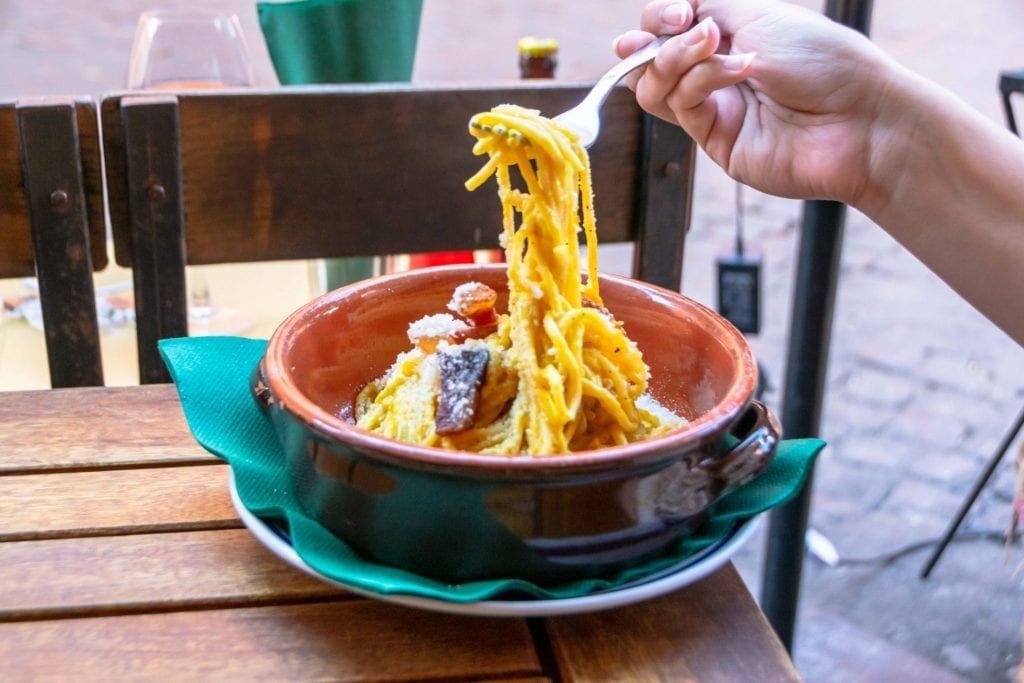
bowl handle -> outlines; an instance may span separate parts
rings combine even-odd
[[[781,427],[773,414],[762,402],[754,400],[743,414],[730,429],[729,440],[738,439],[737,443],[699,462],[697,468],[705,472],[724,486],[723,492],[749,482],[764,471],[773,457],[781,435]]]
[[[267,383],[263,358],[262,357],[254,369],[250,379],[250,389],[257,405],[264,413],[268,413],[271,406],[274,402],[273,396]]]

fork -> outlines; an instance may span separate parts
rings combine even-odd
[[[554,120],[577,135],[582,146],[588,148],[596,141],[600,127],[600,109],[613,87],[628,73],[653,60],[660,46],[674,36],[666,35],[657,38],[647,45],[639,49],[619,62],[600,78],[583,100],[579,104],[554,118]]]

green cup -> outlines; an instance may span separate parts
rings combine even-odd
[[[422,9],[422,0],[304,0],[296,2],[278,3],[265,2],[257,3],[259,22],[279,81],[283,85],[330,83],[405,82],[411,80]],[[325,261],[326,288],[331,289],[375,275],[375,258],[345,258]]]

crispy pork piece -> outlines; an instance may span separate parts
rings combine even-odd
[[[494,309],[497,299],[497,293],[490,287],[478,282],[467,282],[457,287],[448,305],[448,309],[461,316],[470,320],[472,325],[479,327],[491,325],[497,322],[497,316]]]
[[[489,353],[486,347],[480,345],[460,346],[440,349],[437,356],[440,373],[440,391],[435,417],[435,430],[437,434],[453,434],[467,430],[473,425],[489,358]]]
[[[455,339],[455,335],[470,329],[468,324],[448,314],[436,314],[423,317],[410,325],[407,332],[409,340],[425,353],[433,353],[441,341],[451,342]]]

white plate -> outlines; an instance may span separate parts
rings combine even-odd
[[[588,612],[619,607],[657,597],[702,579],[724,565],[751,536],[759,522],[759,517],[748,520],[724,539],[708,549],[677,564],[636,581],[622,586],[578,597],[557,599],[543,599],[531,598],[469,602],[456,602],[404,594],[388,594],[372,591],[320,573],[301,558],[286,538],[246,508],[239,498],[232,473],[229,482],[231,500],[243,523],[256,538],[273,553],[294,567],[325,582],[363,596],[383,601],[427,610],[477,616],[522,617],[553,616]]]

